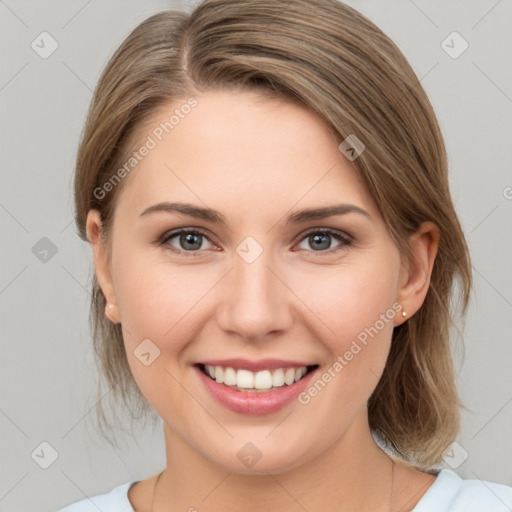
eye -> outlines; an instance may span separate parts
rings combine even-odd
[[[176,252],[187,253],[192,253],[207,249],[203,245],[204,241],[209,240],[205,234],[198,230],[194,229],[182,229],[165,234],[160,240],[160,244],[164,245],[169,249]],[[169,242],[174,239],[178,239],[176,240],[178,247]]]
[[[337,251],[351,245],[353,241],[351,237],[345,233],[329,229],[323,229],[321,230],[317,229],[307,233],[301,240],[302,244],[304,240],[313,248],[313,252],[318,252],[329,253]],[[331,244],[333,238],[340,243],[332,249]]]
[[[159,244],[174,252],[186,254],[192,256],[201,256],[201,251],[215,246],[212,244],[207,235],[198,229],[189,228],[187,229],[181,229],[164,234],[159,241]],[[323,253],[332,253],[352,245],[353,241],[352,237],[345,233],[330,229],[317,229],[309,232],[302,236],[301,243],[307,242],[313,248],[312,252]],[[332,248],[332,239],[338,240],[338,245]],[[211,247],[204,247],[204,241],[208,241]],[[309,249],[299,246],[299,249]],[[170,242],[175,239],[174,243]]]

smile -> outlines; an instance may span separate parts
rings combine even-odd
[[[309,366],[282,368],[278,368],[273,370],[265,370],[254,372],[244,369],[235,369],[231,367],[227,367],[207,365],[200,365],[200,369],[208,376],[219,384],[223,384],[239,391],[254,392],[259,392],[279,389],[285,386],[289,386],[302,379],[310,370],[314,369],[317,365]]]
[[[221,405],[234,412],[251,415],[257,415],[268,414],[279,410],[293,402],[308,384],[319,365],[284,367],[254,371],[243,368],[236,369],[231,366],[212,365],[199,363],[194,366],[201,380],[212,398]]]

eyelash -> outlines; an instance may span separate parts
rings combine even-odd
[[[320,256],[333,253],[353,245],[353,238],[347,234],[330,228],[318,229],[320,228],[315,228],[301,235],[299,243],[308,237],[315,234],[327,234],[331,236],[341,243],[341,245],[331,249],[316,251],[312,250],[308,251]],[[198,228],[190,228],[186,229],[181,229],[166,233],[158,240],[158,245],[165,245],[172,239],[183,234],[200,234],[212,243],[207,234]],[[179,254],[184,254],[193,257],[201,256],[202,250],[187,251],[167,245],[166,249]]]

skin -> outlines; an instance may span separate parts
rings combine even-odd
[[[409,240],[416,255],[415,261],[403,261],[370,194],[360,180],[355,166],[338,151],[338,142],[319,117],[300,106],[246,92],[216,90],[196,96],[198,105],[153,149],[124,180],[115,211],[109,247],[100,241],[101,223],[97,210],[90,210],[86,223],[98,281],[110,307],[107,314],[111,321],[122,323],[128,360],[137,385],[163,420],[167,466],[160,480],[154,510],[245,511],[277,510],[313,512],[331,510],[388,511],[392,462],[373,440],[368,423],[367,402],[384,368],[394,327],[414,314],[425,299],[438,243],[438,230],[427,222]],[[397,314],[306,406],[296,401],[276,413],[253,417],[227,410],[213,400],[190,365],[201,360],[240,357],[255,360],[271,357],[319,364],[321,373],[331,366],[365,327],[371,326],[395,303],[401,304],[408,317]],[[436,477],[397,460],[393,492],[393,510],[411,510]],[[148,207],[164,201],[189,203],[218,210],[227,218],[228,227],[166,211],[139,216]],[[356,212],[286,226],[285,217],[298,210],[343,202],[366,210],[368,216]],[[133,485],[128,496],[137,512],[150,511],[155,476]],[[172,230],[189,227],[202,228],[207,237],[198,236],[199,250],[193,250],[177,236],[160,245],[154,241]],[[353,237],[350,245],[329,237],[319,250],[306,232],[312,228],[337,230]],[[133,354],[136,347],[147,337],[159,348],[160,356],[147,367]],[[155,127],[186,100],[168,105],[137,132],[141,144]],[[250,264],[235,251],[247,236],[253,237],[264,251]],[[251,469],[245,466],[236,455],[248,441],[254,444],[263,456]],[[169,247],[187,252],[179,255]]]

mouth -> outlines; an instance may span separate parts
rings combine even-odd
[[[285,366],[281,367],[264,369],[257,371],[252,371],[245,368],[236,368],[229,366],[214,365],[198,363],[195,366],[210,380],[233,390],[245,393],[263,393],[276,392],[292,386],[301,381],[308,375],[318,368],[319,364],[300,366]]]
[[[203,360],[192,365],[198,378],[207,394],[219,405],[233,412],[245,415],[258,416],[275,413],[297,401],[298,397],[315,378],[319,371],[320,364],[309,364],[305,361],[270,358],[261,359],[256,361],[243,358],[230,358],[227,359]]]

